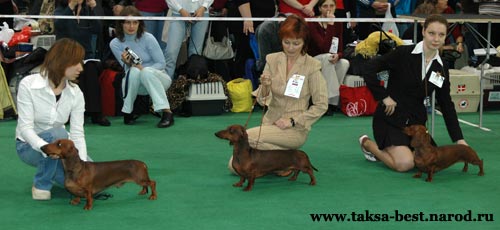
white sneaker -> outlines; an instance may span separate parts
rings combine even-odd
[[[51,192],[46,190],[42,190],[38,189],[33,186],[32,187],[32,196],[33,200],[50,200],[51,198]]]
[[[237,173],[232,166],[233,157],[231,154],[231,156],[228,163],[228,168],[231,173],[235,175],[239,175]]]
[[[363,135],[359,137],[359,141],[361,149],[364,154],[364,156],[366,159],[366,160],[374,162],[378,161],[373,153],[370,152],[365,149],[362,144],[363,144],[364,140],[370,138],[366,135]]]

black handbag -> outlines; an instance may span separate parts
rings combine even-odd
[[[395,41],[377,24],[372,24],[372,26],[376,28],[380,33],[378,52],[377,54],[382,55],[383,55],[395,49],[396,49],[397,45]],[[384,39],[383,40],[382,34],[382,33],[388,38]]]
[[[208,68],[208,64],[207,60],[204,56],[196,54],[192,54],[184,64],[180,66],[177,70],[177,75],[176,80],[179,76],[183,75],[187,77],[187,79],[198,80],[202,80],[207,78],[209,73]]]
[[[380,31],[380,36],[379,45],[378,54],[383,55],[395,49],[397,45],[395,41],[389,37],[385,31],[381,30]],[[387,37],[387,39],[382,39],[382,33],[386,35]]]

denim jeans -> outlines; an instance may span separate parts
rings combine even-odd
[[[162,41],[162,37],[164,24],[164,20],[144,20],[145,28],[146,26],[146,31],[150,33],[155,37],[159,44],[162,50],[165,50],[166,46],[166,43]],[[158,16],[165,16],[165,12],[155,12],[157,13],[140,11],[142,16],[151,16],[153,17]]]
[[[188,28],[191,27],[191,32],[190,36],[188,43],[188,57],[194,54],[202,54],[205,37],[208,26],[209,21],[193,21],[193,23],[186,21],[182,21],[170,21],[166,50],[165,51],[166,71],[169,76],[174,77],[177,59]],[[171,17],[181,17],[181,15],[177,13],[173,13]],[[208,11],[204,15],[204,17],[209,17]]]
[[[53,183],[57,183],[58,185],[63,186],[64,184],[64,170],[60,159],[53,159],[49,157],[45,157],[39,152],[32,148],[27,142],[23,142],[19,140],[16,140],[16,148],[19,158],[25,163],[29,165],[37,168],[37,170],[33,180],[33,184],[35,188],[48,191],[52,189]],[[38,134],[40,138],[50,143],[58,139],[68,139],[68,134],[66,130],[62,128],[54,128],[42,132]]]
[[[160,111],[163,109],[170,109],[170,107],[166,93],[172,82],[171,78],[166,74],[164,70],[160,70],[150,67],[146,67],[141,70],[135,67],[131,67],[129,73],[125,80],[122,81],[122,86],[123,92],[127,92],[122,109],[122,112],[127,113],[131,113],[133,110],[134,102],[138,94],[139,95],[149,95],[153,103],[153,107],[155,111]],[[127,83],[128,85],[128,90],[124,90]]]

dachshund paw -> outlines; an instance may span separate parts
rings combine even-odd
[[[238,183],[240,182],[233,184],[233,187],[242,187],[242,184],[244,183]]]
[[[71,206],[72,205],[78,205],[80,202],[80,197],[76,197],[74,198],[70,201]]]

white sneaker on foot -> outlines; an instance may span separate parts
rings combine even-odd
[[[51,198],[51,192],[46,190],[42,190],[38,189],[33,186],[32,187],[32,196],[33,200],[50,200]]]
[[[231,173],[235,175],[238,175],[236,171],[234,169],[232,165],[233,158],[232,154],[231,156],[228,163],[228,168]]]
[[[363,135],[359,137],[359,141],[361,149],[364,154],[364,156],[366,159],[366,160],[374,162],[378,161],[373,153],[372,153],[368,151],[363,147],[363,142],[364,144],[365,139],[369,139],[370,138],[366,135]]]

